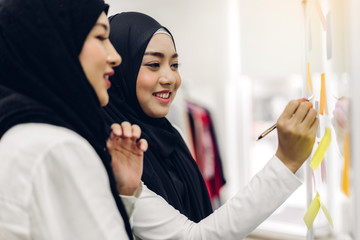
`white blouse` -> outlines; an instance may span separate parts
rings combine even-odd
[[[107,173],[99,157],[89,143],[83,138],[74,132],[64,128],[46,124],[29,123],[18,125],[8,130],[0,141],[0,240],[23,240],[27,239],[46,240],[66,240],[75,239],[93,240],[128,239],[122,219],[110,190]],[[127,197],[126,208],[131,214],[136,197]]]
[[[212,240],[223,239],[230,240],[234,239],[238,240],[244,238],[269,216],[301,185],[301,173],[293,174],[275,155],[265,166],[261,171],[254,176],[247,186],[242,189],[231,199],[209,216],[198,223],[192,222],[166,202],[164,199],[150,190],[145,185],[139,199],[137,200],[133,214],[133,232],[138,239],[144,239],[163,240],[161,239]]]

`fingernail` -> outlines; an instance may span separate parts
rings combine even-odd
[[[115,135],[120,136],[121,134],[121,133],[120,129],[116,128],[114,130]]]
[[[125,130],[124,132],[126,136],[131,136],[131,131],[129,130]]]

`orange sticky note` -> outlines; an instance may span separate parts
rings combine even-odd
[[[306,93],[308,90],[309,87],[312,94],[313,93],[313,89],[311,77],[310,70],[310,62],[308,62],[307,65],[307,78]]]
[[[327,99],[326,95],[325,80],[325,73],[322,73],[321,76],[321,82],[320,99],[320,105],[319,114],[324,115],[324,110],[325,112],[325,114],[328,115]]]
[[[344,138],[344,165],[342,177],[342,190],[349,198],[350,194],[350,182],[349,177],[350,159],[350,145],[349,134],[350,133],[346,132]]]

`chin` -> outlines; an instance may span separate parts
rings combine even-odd
[[[109,101],[109,97],[104,97],[99,99],[101,107],[103,107],[107,105]]]
[[[154,114],[154,112],[150,114],[146,114],[149,116],[153,118],[162,118],[167,116],[165,115],[167,115],[169,111],[164,111],[166,112],[155,112]]]

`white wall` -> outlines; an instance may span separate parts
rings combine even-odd
[[[304,39],[303,14],[302,1],[298,0],[273,0],[269,1],[263,0],[242,0],[240,12],[241,14],[242,57],[243,73],[252,76],[277,77],[293,74],[302,74],[304,61],[304,50],[303,43]]]

